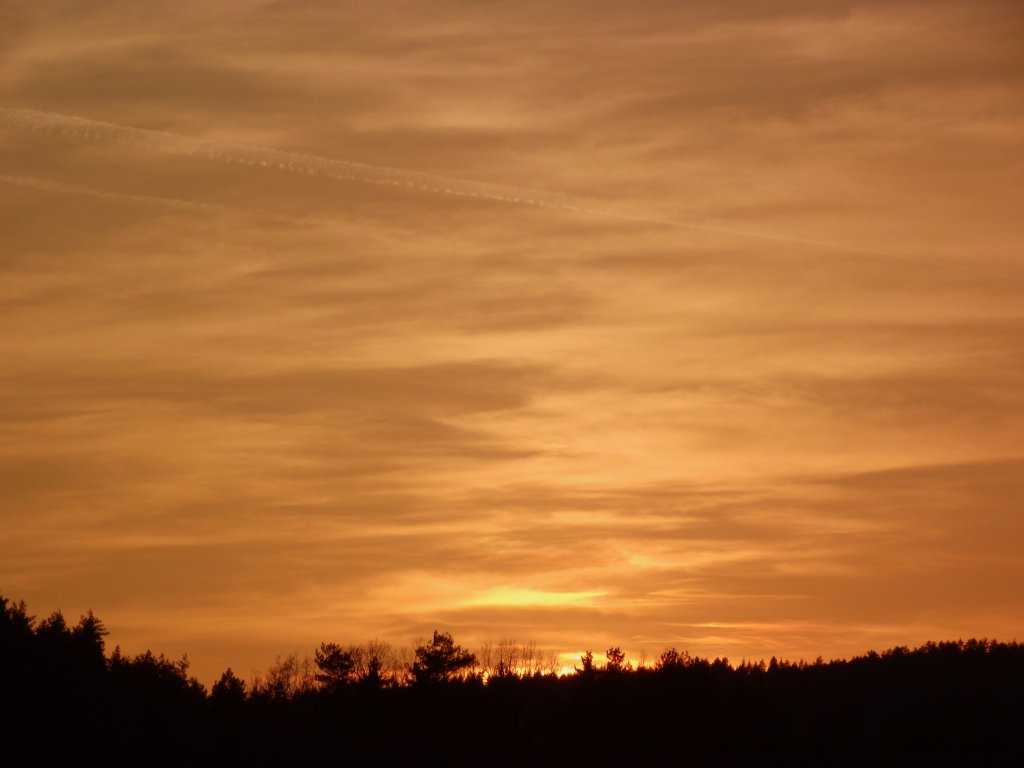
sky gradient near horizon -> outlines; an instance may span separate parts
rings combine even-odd
[[[733,658],[844,656],[879,647],[972,636],[1024,640],[1024,192],[1024,11],[1019,2],[740,0],[733,2],[266,2],[11,0],[0,5],[0,588],[38,614],[97,612],[124,650],[187,654],[206,683],[228,666],[245,675],[294,650],[377,637],[401,644],[440,627],[468,646],[512,636],[566,656],[619,644],[633,657],[670,647]]]

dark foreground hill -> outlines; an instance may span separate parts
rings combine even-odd
[[[896,648],[844,661],[729,665],[668,650],[653,667],[631,670],[613,648],[603,669],[584,658],[576,675],[523,674],[507,667],[485,678],[476,672],[475,657],[441,632],[416,650],[416,659],[402,675],[385,669],[377,656],[325,643],[315,654],[316,669],[302,685],[285,670],[249,687],[228,671],[209,692],[188,675],[187,664],[148,653],[133,657],[105,652],[103,624],[90,614],[71,627],[57,614],[37,623],[23,605],[0,598],[0,763],[6,766],[67,764],[107,766],[472,765],[1019,765],[1024,757],[1024,645],[981,641],[930,643],[916,649]]]

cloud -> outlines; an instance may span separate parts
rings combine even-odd
[[[621,643],[632,656],[670,646],[733,657],[838,655],[929,639],[1020,634],[1020,385],[1020,18],[1016,2],[556,3],[401,3],[388,10],[362,3],[175,2],[94,4],[17,1],[0,7],[0,210],[0,404],[0,511],[5,523],[4,590],[39,612],[96,610],[125,649],[189,653],[202,677],[266,666],[276,654],[376,636],[403,643],[438,626],[470,644],[512,635],[568,655]]]

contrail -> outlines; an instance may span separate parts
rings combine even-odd
[[[215,203],[207,203],[184,199],[102,190],[35,177],[4,175],[0,174],[0,183],[54,193],[85,196],[100,199],[143,203],[177,209],[224,214],[290,224],[333,227],[342,223],[340,219],[306,216],[296,216]],[[432,242],[452,244],[453,240],[406,229],[392,224],[383,227],[379,222],[357,215],[347,214],[343,222],[350,223],[354,218],[371,231],[421,241],[427,240]]]
[[[213,141],[56,113],[24,109],[1,108],[0,114],[9,123],[23,128],[56,133],[70,137],[111,141],[167,154],[189,156],[290,172],[387,186],[404,187],[437,193],[624,218],[630,217],[614,204],[580,197],[512,186],[487,183],[383,166],[328,158],[302,153]]]
[[[921,265],[958,270],[1016,280],[1021,277],[960,263],[946,262],[830,241],[665,218],[614,202],[541,190],[482,182],[384,166],[334,159],[303,153],[214,141],[57,113],[26,109],[0,108],[0,118],[15,126],[79,138],[111,141],[167,154],[189,156],[276,170],[379,185],[415,189],[440,194],[498,201],[660,226],[746,238],[804,245],[887,259],[896,259]]]
[[[213,212],[232,211],[228,207],[215,204],[172,198],[126,193],[111,192],[73,185],[32,177],[0,175],[0,183],[2,183],[56,193],[83,195],[95,198],[139,202],[162,205],[175,208]]]

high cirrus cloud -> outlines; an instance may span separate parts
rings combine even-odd
[[[512,636],[564,655],[621,644],[632,658],[670,646],[738,658],[850,655],[868,648],[977,634],[1009,639],[1021,633],[1018,503],[1021,451],[1020,177],[1024,124],[1019,3],[1007,2],[468,3],[238,2],[81,3],[16,1],[0,7],[0,468],[4,595],[28,600],[33,612],[96,610],[126,651],[188,652],[203,680],[268,665],[276,654],[376,636],[401,643],[442,628],[468,646]]]

